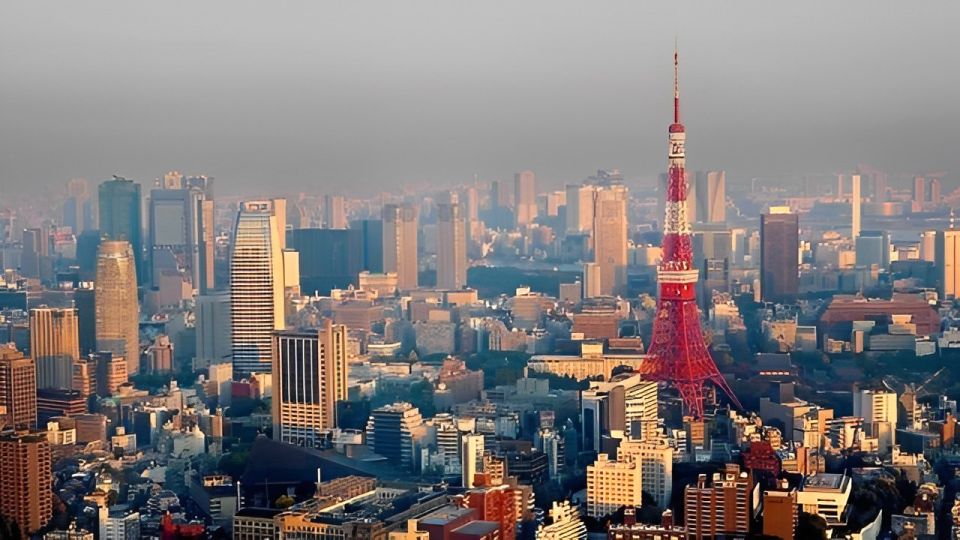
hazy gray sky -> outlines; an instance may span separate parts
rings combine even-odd
[[[731,177],[842,170],[863,162],[896,172],[960,170],[960,2],[845,1],[841,2],[614,2],[518,1],[102,2],[0,2],[0,189],[21,185],[61,187],[70,176],[99,181],[114,173],[148,182],[170,169],[215,175],[220,193],[394,189],[406,182],[456,183],[473,178],[509,178],[515,170],[531,168],[546,185],[580,180],[599,167],[620,167],[628,177],[652,176],[665,167],[666,127],[670,120],[673,37],[679,37],[684,121],[688,126],[690,168],[727,168]]]

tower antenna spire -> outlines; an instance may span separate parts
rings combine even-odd
[[[677,40],[675,37],[674,66],[675,70],[674,85],[674,123],[679,124],[680,122],[679,78],[678,57],[678,47]]]

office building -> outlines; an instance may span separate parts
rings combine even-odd
[[[30,353],[36,364],[37,387],[41,389],[48,388],[56,388],[71,389],[73,382],[73,363],[80,361],[79,344],[79,326],[76,308],[54,308],[42,307],[30,310]]]
[[[382,211],[383,221],[382,225],[383,245],[383,271],[397,273],[399,287],[403,290],[415,289],[418,285],[418,218],[417,209],[410,205],[401,205],[389,204],[384,206]]]
[[[874,389],[856,389],[853,395],[853,416],[863,418],[863,425],[867,436],[878,438],[878,448],[881,453],[889,453],[896,443],[896,434],[898,414],[898,402],[896,393],[891,391]]]
[[[960,229],[946,229],[935,233],[933,260],[935,264],[935,282],[939,296],[945,299],[957,298],[960,291]]]
[[[583,424],[583,450],[602,451],[602,438],[607,437],[620,439],[625,438],[643,439],[655,432],[658,421],[657,401],[658,391],[656,382],[643,379],[639,373],[626,372],[615,375],[608,381],[591,381],[589,389],[581,391],[581,401]]]
[[[596,461],[587,467],[587,506],[586,514],[591,517],[600,518],[616,512],[621,506],[642,506],[642,475],[640,463],[625,461],[611,461],[606,454],[599,454]]]
[[[76,257],[78,268],[78,277],[81,282],[94,282],[96,275],[96,269],[99,246],[102,239],[99,230],[93,229],[89,229],[77,235]]]
[[[329,295],[332,289],[345,289],[352,285],[356,287],[358,283],[358,275],[363,269],[362,231],[344,228],[332,229],[311,228],[309,229],[295,229],[289,232],[291,248],[299,253],[300,287],[303,294],[311,294]]]
[[[851,477],[845,474],[832,474],[818,473],[804,478],[797,495],[797,502],[802,512],[813,514],[818,514],[824,518],[829,528],[846,525],[847,506],[853,489],[854,482]]]
[[[350,229],[360,231],[361,237],[361,265],[363,269],[372,273],[383,273],[383,220],[366,219],[350,221]]]
[[[798,267],[799,259],[799,226],[798,215],[789,213],[788,207],[771,207],[769,213],[761,215],[760,236],[760,264],[761,268],[760,291],[762,300],[775,302],[788,301],[796,297],[799,289]]]
[[[861,179],[860,175],[856,174],[851,176],[852,185],[851,208],[852,212],[851,233],[851,238],[855,239],[859,237],[861,233],[861,214],[862,208],[861,185]]]
[[[136,272],[136,284],[146,283],[146,266],[143,259],[141,204],[141,194],[140,185],[129,180],[115,176],[113,180],[105,181],[99,185],[99,229],[103,237],[108,240],[129,242],[131,251]]]
[[[22,247],[20,259],[19,271],[24,277],[43,280],[44,276],[41,276],[41,262],[46,255],[49,238],[45,236],[45,230],[40,228],[32,228],[23,230],[22,235]]]
[[[213,289],[214,240],[213,201],[208,199],[203,185],[186,186],[178,172],[165,175],[164,189],[152,189],[150,196],[148,222],[148,254],[153,288],[160,285],[159,277],[162,271],[182,273],[197,291],[205,291]]]
[[[137,276],[133,249],[128,241],[103,241],[100,246],[97,269],[97,277],[95,291],[96,347],[98,351],[109,351],[116,356],[126,358],[128,374],[133,375],[139,372],[140,351],[139,346],[139,309],[137,293]]]
[[[414,441],[423,434],[423,420],[419,409],[408,403],[400,402],[374,409],[371,413],[366,428],[366,436],[367,446],[374,452],[384,457],[390,462],[410,469],[414,468],[415,463],[414,450]]]
[[[594,224],[594,195],[595,187],[590,185],[573,184],[566,186],[566,234],[592,233]]]
[[[701,473],[696,484],[686,486],[684,495],[685,524],[691,539],[700,540],[706,538],[716,538],[722,535],[745,535],[749,532],[752,482],[748,474],[740,470],[738,465],[728,464],[720,471],[713,474],[711,485],[707,484],[707,475]]]
[[[465,222],[461,213],[462,208],[457,202],[438,204],[437,280],[437,287],[442,289],[459,290],[467,285],[467,250]]]
[[[61,223],[65,226],[70,227],[74,234],[78,235],[87,230],[96,228],[94,215],[93,217],[93,207],[90,197],[87,180],[75,178],[68,181],[67,186],[67,196],[62,208]]]
[[[651,436],[645,440],[625,439],[621,441],[617,451],[617,460],[625,462],[635,462],[639,464],[641,469],[642,489],[652,497],[659,508],[669,508],[672,496],[674,449],[662,438]]]
[[[706,223],[726,223],[725,171],[708,171],[706,172],[696,172],[695,183],[692,194],[696,207],[694,213],[697,222]]]
[[[627,272],[627,256],[628,252],[627,241],[627,190],[625,186],[617,184],[610,184],[594,190],[594,262],[599,272],[599,290],[601,295],[622,295],[626,294]]]
[[[267,201],[249,201],[242,203],[236,219],[230,267],[231,321],[231,340],[234,375],[240,377],[256,372],[268,372],[271,368],[271,356],[273,331],[284,329],[284,269],[282,235],[277,203],[281,200]]]
[[[272,372],[274,385],[272,403],[273,428],[274,438],[282,442],[310,447],[319,447],[324,433],[337,427],[337,403],[347,399],[347,328],[342,325],[333,325],[329,320],[325,320],[321,329],[315,332],[297,331],[282,331],[275,334]]]
[[[527,170],[515,174],[514,182],[515,221],[517,226],[522,226],[532,224],[537,216],[537,197],[536,178],[534,172]]]
[[[762,519],[763,523],[762,530],[764,536],[788,539],[794,539],[799,516],[799,510],[797,494],[796,490],[781,485],[781,489],[762,492]]]
[[[16,522],[25,538],[38,531],[48,523],[53,513],[53,498],[52,487],[53,483],[51,449],[46,436],[42,433],[14,432],[0,436],[0,477],[3,481],[0,485],[0,513],[10,522]]]
[[[34,428],[37,420],[35,367],[32,359],[24,357],[12,344],[0,347],[0,403],[6,410],[2,425],[19,429]]]
[[[114,356],[109,350],[97,353],[92,353],[87,363],[88,367],[92,365],[95,371],[95,386],[97,395],[105,397],[114,395],[119,387],[128,381],[128,364],[124,357],[120,356]]]
[[[324,195],[324,228],[331,229],[343,229],[347,228],[346,202],[342,196],[330,195]]]
[[[200,369],[210,365],[229,361],[232,353],[231,332],[231,314],[230,295],[226,292],[205,294],[197,296],[194,312],[195,322],[195,354],[194,369]]]
[[[890,260],[890,237],[888,233],[884,231],[862,231],[856,239],[855,255],[856,266],[861,267],[870,268],[876,266],[882,269],[886,268],[889,264]]]
[[[459,461],[461,465],[462,479],[462,485],[466,488],[472,488],[476,486],[475,481],[475,477],[479,470],[478,466],[482,465],[482,460],[484,449],[484,434],[465,433],[461,436]]]

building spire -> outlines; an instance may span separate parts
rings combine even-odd
[[[679,93],[679,86],[678,63],[678,49],[676,39],[675,40],[674,63],[675,70],[674,91],[674,124],[680,124]]]

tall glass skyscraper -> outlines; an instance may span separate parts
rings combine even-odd
[[[98,351],[110,352],[116,357],[123,357],[126,361],[128,375],[138,374],[140,361],[139,340],[139,311],[137,291],[137,280],[134,253],[130,243],[126,241],[105,241],[100,244],[97,265],[95,295],[96,331],[96,347]]]
[[[99,187],[99,223],[100,231],[105,239],[129,242],[131,246],[136,268],[137,283],[146,283],[143,259],[141,205],[141,192],[140,185],[124,178],[114,177],[114,179],[101,183]]]
[[[271,371],[271,353],[273,331],[284,329],[284,280],[280,222],[275,212],[274,201],[250,201],[242,203],[235,225],[230,267],[231,322],[233,369],[235,376],[249,375],[254,372],[267,373]]]

